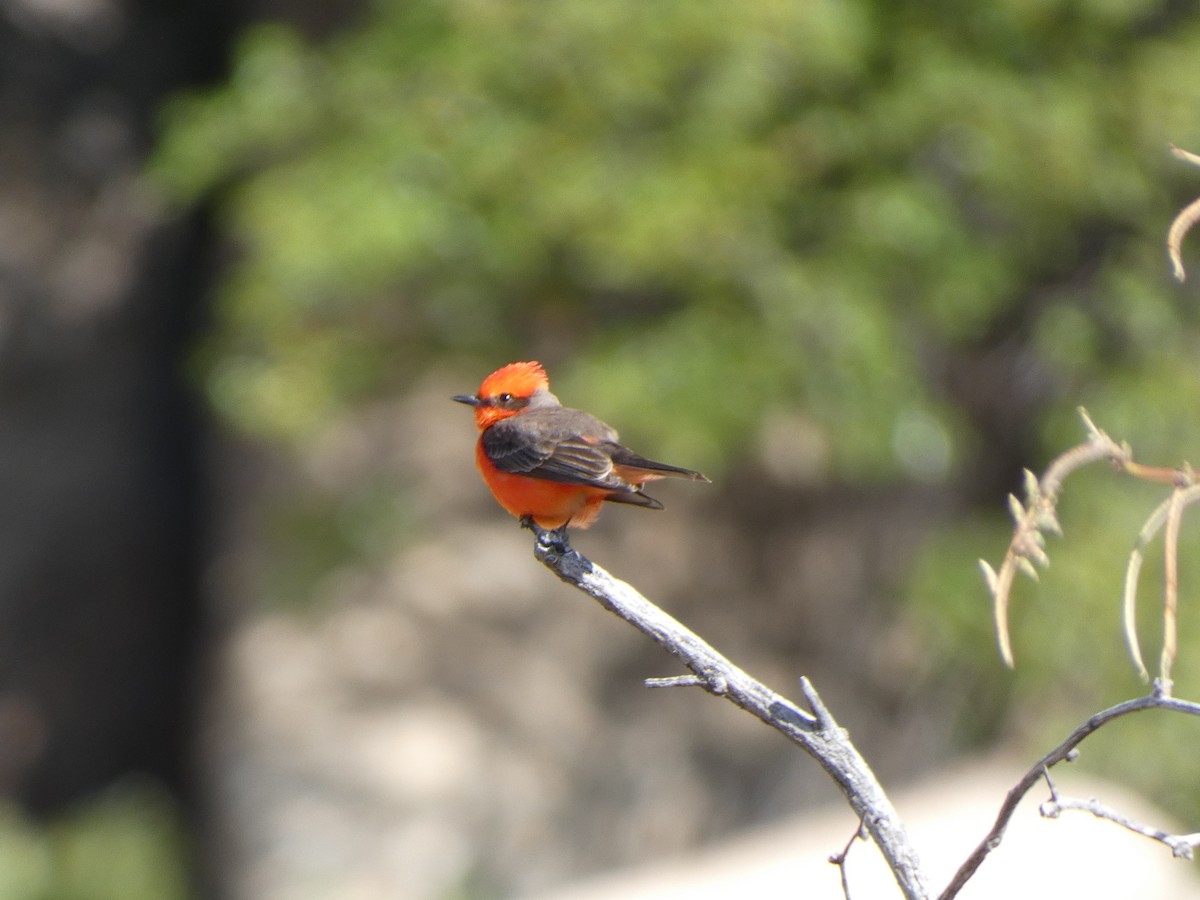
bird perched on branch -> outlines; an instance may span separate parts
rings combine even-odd
[[[668,476],[709,482],[700,472],[647,459],[619,444],[617,431],[588,413],[562,406],[549,389],[548,377],[540,364],[532,361],[509,364],[488,375],[475,395],[458,395],[451,399],[474,407],[476,424],[481,432],[476,449],[476,461],[483,478],[500,505],[515,516],[545,529],[588,528],[606,501],[661,510],[662,503],[642,492],[644,483]]]

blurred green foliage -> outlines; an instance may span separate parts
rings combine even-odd
[[[359,24],[317,44],[277,25],[251,29],[240,42],[229,81],[215,91],[180,97],[166,110],[154,179],[180,203],[215,196],[242,252],[221,289],[219,332],[203,360],[213,402],[243,428],[300,442],[345,406],[398,391],[435,362],[478,373],[515,358],[541,358],[565,402],[598,411],[657,454],[716,473],[756,443],[773,412],[798,413],[824,436],[832,477],[861,484],[963,476],[963,463],[1006,426],[1034,469],[1082,438],[1076,404],[1149,463],[1178,464],[1200,439],[1196,292],[1170,283],[1163,238],[1172,215],[1200,189],[1200,174],[1168,157],[1167,141],[1200,150],[1200,10],[1145,0],[1016,0],[974,7],[859,0],[734,4],[716,0],[565,2],[561,0],[379,0]],[[1020,582],[1013,610],[1018,694],[1052,705],[1080,691],[1085,704],[1139,690],[1120,654],[1118,594],[1125,553],[1159,496],[1103,473],[1077,477],[1063,502],[1066,538],[1050,547],[1056,568],[1035,590]],[[1008,538],[999,497],[991,519],[964,521],[929,546],[914,570],[914,609],[926,624],[933,674],[990,670],[965,688],[984,732],[1011,689],[998,669],[977,556],[999,560]],[[1015,357],[996,383],[953,364],[991,354]],[[985,419],[1012,395],[1016,414],[989,430]],[[1184,613],[1185,647],[1200,636]]]
[[[115,786],[91,802],[49,824],[34,823],[10,806],[0,807],[0,895],[8,900],[184,900],[192,895],[184,860],[186,839],[177,811],[165,792],[147,783],[128,781]]]
[[[885,478],[900,468],[889,436],[898,422],[917,413],[961,439],[962,417],[927,370],[940,359],[1019,331],[1063,385],[1061,412],[1082,400],[1118,430],[1143,431],[1143,415],[1110,417],[1103,403],[1146,406],[1140,378],[1173,380],[1156,420],[1200,401],[1200,381],[1176,371],[1196,345],[1163,264],[1162,236],[1187,173],[1164,152],[1167,141],[1200,147],[1200,19],[1148,2],[1009,2],[961,16],[939,5],[856,2],[604,2],[377,2],[363,24],[318,46],[277,25],[252,29],[239,45],[230,81],[216,92],[181,97],[167,109],[154,175],[184,201],[222,187],[227,221],[245,249],[222,291],[222,335],[208,362],[210,392],[221,409],[248,428],[299,437],[343,403],[402,384],[437,358],[473,358],[480,373],[513,357],[541,356],[572,403],[596,407],[657,446],[714,469],[753,440],[765,407],[801,407],[828,431],[838,475]]]

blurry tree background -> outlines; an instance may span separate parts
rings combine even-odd
[[[143,179],[166,222],[211,209],[229,259],[212,294],[212,331],[186,358],[229,437],[212,459],[224,512],[206,585],[228,622],[204,755],[216,823],[208,836],[232,896],[352,896],[335,872],[354,870],[356,896],[501,897],[705,841],[832,796],[821,775],[776,737],[693,694],[644,694],[637,679],[669,670],[671,662],[574,601],[529,559],[529,540],[491,502],[472,469],[470,418],[446,400],[511,359],[541,359],[560,398],[615,423],[635,449],[709,473],[714,488],[665,487],[666,513],[613,510],[577,543],[784,693],[809,674],[883,777],[905,777],[1002,737],[1032,753],[1095,709],[1142,690],[1123,654],[1117,605],[1125,554],[1159,494],[1097,470],[1069,486],[1053,568],[1035,591],[1022,584],[1013,613],[1016,675],[1000,667],[976,557],[999,558],[1008,539],[1003,494],[1082,435],[1076,405],[1148,462],[1181,463],[1200,439],[1200,336],[1195,288],[1171,283],[1163,245],[1167,224],[1200,183],[1165,147],[1200,148],[1200,12],[1181,2],[1010,0],[967,11],[941,3],[829,2],[383,0],[310,9],[280,0],[229,39],[228,72],[213,87],[174,93],[158,107],[156,140]],[[1090,762],[1153,792],[1193,823],[1200,819],[1189,723],[1141,723]],[[1180,695],[1200,695],[1197,618],[1183,608]],[[1195,529],[1182,574],[1185,599],[1197,588]]]

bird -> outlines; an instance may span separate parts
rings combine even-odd
[[[663,503],[643,492],[644,483],[666,477],[710,482],[701,472],[648,459],[621,445],[617,431],[589,413],[563,406],[549,388],[549,379],[540,362],[528,361],[507,364],[486,377],[475,394],[452,396],[453,401],[473,406],[475,422],[480,432],[474,457],[484,481],[501,506],[525,524],[565,534],[567,526],[586,530],[595,520],[605,502],[620,503],[651,509],[663,509]]]

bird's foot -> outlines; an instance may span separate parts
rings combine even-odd
[[[567,525],[554,529],[544,529],[535,522],[531,516],[525,515],[520,518],[521,527],[531,530],[535,535],[535,542],[539,547],[562,556],[575,552],[570,543],[567,533]]]

